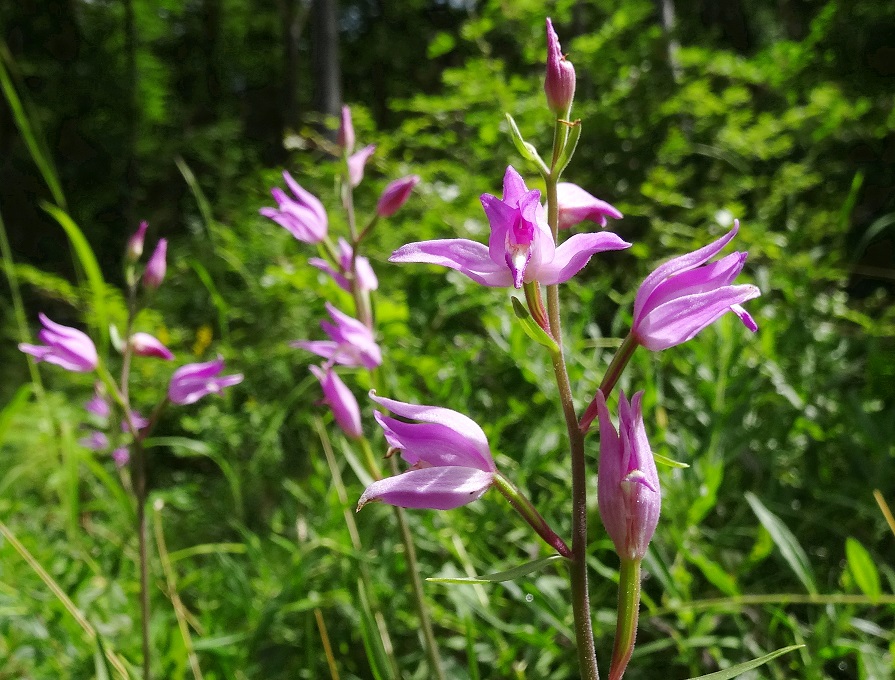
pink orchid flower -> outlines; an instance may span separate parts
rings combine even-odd
[[[540,199],[540,191],[529,191],[517,171],[509,165],[505,173],[502,200],[490,194],[482,194],[481,201],[492,228],[488,245],[465,239],[447,239],[412,243],[401,247],[388,259],[392,262],[411,262],[435,264],[455,269],[484,286],[521,288],[523,283],[536,281],[548,285],[565,282],[581,270],[596,252],[625,249],[631,245],[612,232],[574,235],[557,247],[552,237]]]

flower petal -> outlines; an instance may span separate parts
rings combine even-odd
[[[667,279],[659,284],[645,301],[644,309],[653,310],[674,298],[686,296],[718,289],[731,284],[742,269],[747,258],[747,252],[734,252],[715,262],[686,271]]]
[[[480,457],[482,464],[475,467],[492,471],[496,470],[490,451],[486,436],[480,426],[470,418],[456,411],[446,408],[424,405],[416,405],[376,396],[375,391],[371,390],[370,398],[396,415],[406,418],[445,426],[461,437],[473,447]]]
[[[623,217],[622,213],[610,204],[595,197],[578,185],[567,182],[561,182],[557,184],[558,225],[560,230],[571,228],[583,221],[588,220],[598,223],[605,228],[608,216],[618,220]]]
[[[650,350],[657,351],[671,347],[689,340],[732,308],[760,295],[760,290],[754,285],[727,286],[719,289],[674,299],[650,312],[638,325],[636,331],[638,341]],[[745,320],[746,326],[751,328],[749,323]]]
[[[492,471],[494,467],[490,455],[484,458],[476,442],[471,441],[453,429],[443,424],[433,423],[406,423],[374,411],[374,417],[382,428],[389,446],[401,450],[402,458],[412,465],[422,462],[435,467],[466,467]]]
[[[296,182],[288,171],[284,171],[283,176],[287,185],[302,205],[311,211],[312,213],[322,225],[328,225],[327,215],[322,203],[312,194],[303,188]]]
[[[395,251],[389,259],[390,262],[406,263],[410,262],[440,265],[459,271],[474,281],[483,285],[493,287],[507,287],[513,284],[512,274],[503,261],[499,264],[492,261],[489,255],[487,246],[467,239],[443,239],[407,244]]]
[[[503,201],[511,206],[515,207],[519,201],[528,191],[524,179],[511,165],[506,168],[503,184]]]
[[[357,511],[368,503],[378,501],[405,508],[445,510],[453,509],[469,503],[481,497],[493,483],[494,474],[473,468],[457,467],[433,467],[411,470],[401,474],[374,482],[365,490],[358,503]]]
[[[739,226],[739,221],[735,220],[733,229],[718,240],[695,251],[672,259],[655,269],[644,281],[641,285],[636,296],[633,313],[634,319],[638,319],[648,299],[656,288],[667,278],[679,273],[699,266],[706,262],[721,250],[736,236]]]
[[[376,145],[369,145],[349,156],[348,160],[349,176],[351,187],[357,187],[363,179],[365,166],[368,160],[376,149]]]
[[[593,254],[605,251],[626,249],[632,245],[611,232],[577,234],[566,240],[557,248],[552,261],[541,265],[537,271],[533,271],[530,276],[545,285],[550,285],[565,282],[581,270],[587,263]]]

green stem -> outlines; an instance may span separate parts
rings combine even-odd
[[[427,655],[430,667],[430,675],[437,680],[445,680],[438,644],[433,631],[419,570],[415,547],[404,509],[397,507],[392,507],[399,525],[415,602],[419,617]],[[358,283],[356,263],[359,253],[361,241],[376,223],[375,217],[361,234],[357,234],[353,200],[353,195],[347,163],[347,155],[343,155],[344,160],[343,179],[344,203],[350,231],[352,250],[351,270],[347,274],[355,304],[355,312],[359,320],[372,330],[374,326],[371,299],[368,291],[362,290]],[[377,461],[366,438],[360,438],[366,462],[374,478],[381,479],[382,475]],[[393,457],[390,462],[393,474],[398,474],[397,462]],[[378,371],[373,370],[371,376],[375,387],[378,387]]]
[[[598,680],[599,674],[594,643],[589,600],[587,562],[587,474],[584,449],[584,437],[579,428],[562,346],[561,325],[558,285],[547,286],[547,306],[550,328],[559,348],[558,352],[552,354],[554,372],[570,441],[572,476],[572,558],[570,569],[573,609],[581,676],[583,680]],[[551,176],[546,178],[548,221],[555,241],[558,233],[557,179]]]
[[[599,389],[607,400],[629,361],[639,345],[639,344],[630,332],[621,345],[617,350],[601,382]],[[596,395],[583,414],[580,423],[580,429],[583,433],[587,432],[591,424],[598,414]]]
[[[618,597],[617,624],[609,680],[620,680],[623,676],[633,651],[638,623],[641,586],[641,559],[621,559]]]
[[[346,489],[332,449],[331,443],[322,422],[319,417],[315,417],[314,426],[320,439],[337,494],[343,510],[343,515],[352,545],[356,553],[360,555],[363,549],[354,514],[351,510]],[[386,657],[392,673],[396,678],[401,678],[390,636],[381,612],[381,608],[372,587],[372,578],[366,563],[361,560],[359,564],[360,580],[364,585],[371,602],[371,607]],[[361,439],[362,442],[366,443],[366,439]],[[368,443],[365,448],[370,449]]]
[[[135,283],[128,288],[128,314],[124,339],[125,344],[124,348],[120,381],[120,396],[126,423],[132,438],[131,449],[131,466],[136,504],[136,519],[138,539],[140,587],[141,629],[143,660],[143,680],[151,679],[150,616],[147,525],[145,508],[147,497],[147,487],[145,453],[139,431],[135,424],[133,413],[129,399],[129,388],[130,370],[133,353],[131,339],[135,317],[138,311],[137,296],[137,284]]]
[[[423,587],[413,539],[404,509],[397,507],[392,507],[398,522],[405,550],[408,571],[420,621],[421,630],[425,642],[426,652],[429,662],[429,676],[438,680],[445,680],[438,644],[434,634]],[[399,474],[397,461],[394,457],[390,459],[393,475]]]
[[[556,550],[559,554],[568,559],[572,559],[572,552],[563,540],[549,525],[526,496],[507,478],[502,473],[497,472],[493,483],[511,505],[546,543]]]

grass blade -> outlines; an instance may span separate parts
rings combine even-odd
[[[559,555],[551,555],[551,556],[521,565],[505,571],[483,576],[473,577],[453,577],[449,578],[433,577],[425,579],[430,582],[449,584],[476,584],[501,582],[513,580],[520,578],[528,574],[541,569],[552,562],[566,559]]]
[[[97,632],[74,603],[50,575],[4,523],[0,521],[0,533],[29,565],[62,604],[84,631],[90,641],[95,642],[98,638]],[[109,662],[118,672],[122,678],[126,680],[130,677],[123,661],[114,651],[104,647],[104,655]]]
[[[875,600],[882,594],[879,572],[870,554],[862,544],[852,537],[848,537],[845,545],[848,567],[857,585],[865,595]]]
[[[774,659],[797,649],[804,647],[804,645],[794,645],[779,649],[766,655],[738,665],[713,673],[692,678],[689,680],[728,680],[765,664]]]
[[[106,303],[106,285],[100,268],[94,253],[83,233],[67,212],[56,206],[44,202],[40,205],[47,213],[55,219],[64,230],[75,253],[77,262],[87,279],[91,297],[91,313],[92,325],[96,333],[95,337],[100,340],[101,354],[105,354],[108,342],[109,315]]]
[[[745,495],[747,501],[763,526],[770,534],[785,560],[809,593],[814,594],[818,593],[813,572],[807,555],[795,536],[782,521],[762,504],[758,497],[748,491]]]
[[[5,43],[0,39],[0,86],[8,103],[17,127],[54,200],[59,206],[66,207],[65,199],[57,174],[50,157],[42,143],[42,137],[39,133],[36,117],[29,117],[12,81],[11,71],[14,66],[14,61]]]

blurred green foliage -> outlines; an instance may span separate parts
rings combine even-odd
[[[746,271],[764,295],[749,305],[761,329],[753,337],[725,318],[690,343],[659,354],[638,353],[622,381],[625,391],[646,390],[647,426],[655,452],[691,466],[661,469],[664,511],[645,571],[644,610],[629,678],[688,677],[726,667],[796,642],[807,646],[752,673],[753,678],[888,678],[893,673],[893,605],[873,602],[895,590],[892,534],[872,498],[875,487],[895,504],[895,308],[892,304],[895,196],[894,8],[878,2],[681,3],[672,47],[653,1],[551,2],[550,13],[579,76],[576,114],[585,130],[566,177],[620,208],[627,216],[612,227],[636,246],[598,257],[563,290],[565,336],[579,409],[589,401],[618,341],[627,332],[636,285],[657,261],[704,244],[741,219],[737,248],[751,252]],[[406,677],[427,678],[396,527],[388,509],[372,506],[357,516],[365,549],[355,552],[312,420],[320,394],[306,367],[311,358],[288,347],[289,339],[318,337],[324,299],[349,309],[349,298],[305,263],[312,250],[257,214],[279,175],[281,113],[276,112],[277,13],[244,3],[135,3],[139,45],[137,176],[123,183],[122,82],[102,59],[122,60],[121,8],[103,3],[73,4],[85,55],[21,48],[17,85],[52,152],[70,208],[114,283],[117,252],[132,228],[122,218],[129,200],[160,235],[174,234],[166,284],[139,327],[167,339],[181,363],[223,354],[247,379],[223,397],[168,412],[156,434],[169,438],[152,452],[151,481],[205,678],[319,678],[328,674],[313,610],[321,610],[343,678],[372,677],[365,644],[370,628],[357,589],[358,564],[369,566]],[[513,149],[503,112],[512,112],[526,138],[546,153],[551,132],[540,86],[544,50],[543,2],[477,2],[343,3],[346,90],[360,141],[379,145],[354,201],[367,215],[387,180],[414,171],[424,179],[410,203],[374,233],[366,248],[381,281],[376,311],[389,397],[456,408],[483,425],[501,468],[523,488],[559,532],[568,535],[569,477],[565,439],[548,356],[528,340],[512,313],[507,291],[486,289],[441,268],[387,265],[387,254],[407,241],[462,236],[484,241],[488,229],[477,196],[496,192],[509,162],[538,184]],[[104,644],[135,664],[140,656],[133,510],[112,464],[77,446],[92,379],[41,368],[42,386],[29,384],[13,308],[0,299],[4,337],[0,422],[0,516],[99,631]],[[561,565],[497,586],[426,585],[450,677],[573,678],[574,660],[567,577]],[[95,650],[63,607],[6,541],[0,544],[0,677],[91,677]],[[495,494],[453,513],[411,513],[425,577],[494,573],[548,553]],[[74,274],[58,224],[24,248],[39,198],[51,198],[36,173],[0,194],[18,263],[4,262],[23,287],[31,322],[40,308],[95,320],[98,292]],[[327,205],[334,234],[346,228],[333,190],[336,168],[323,137],[300,125],[285,166]],[[605,665],[614,625],[616,559],[593,505],[591,528],[596,641]],[[160,677],[190,677],[162,568],[154,561],[153,636]],[[135,401],[149,406],[164,390],[169,368],[146,360],[136,365]],[[27,36],[64,34],[44,16],[4,7],[0,14]],[[362,489],[349,445],[330,429],[351,499]],[[32,157],[4,120],[10,151],[0,170],[9,179]],[[198,40],[207,9],[223,8],[217,47]],[[107,283],[102,308],[120,325],[124,312],[119,290]],[[85,141],[83,159],[59,148],[67,124]],[[360,373],[352,383],[359,398],[371,387]],[[220,83],[217,96],[189,83]],[[840,595],[861,595],[865,605],[836,601]]]

